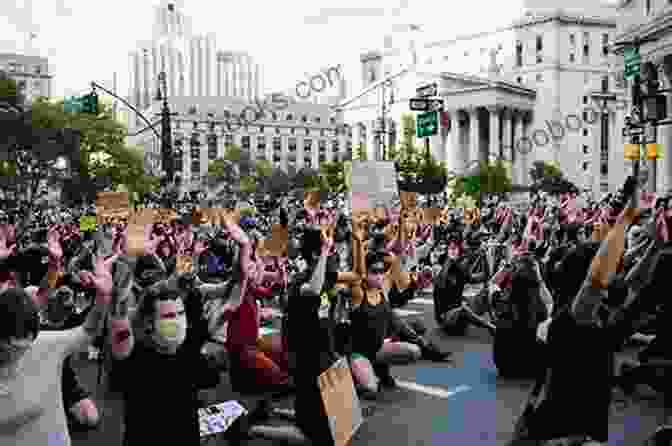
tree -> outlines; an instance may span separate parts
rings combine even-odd
[[[322,163],[320,166],[320,176],[326,184],[326,189],[331,193],[341,193],[347,191],[345,161],[336,160],[336,161]]]
[[[103,103],[99,104],[99,115],[94,115],[83,113],[68,113],[64,111],[63,101],[51,101],[46,98],[38,98],[32,105],[30,114],[32,126],[36,129],[73,129],[79,132],[80,136],[79,144],[80,154],[80,176],[85,185],[91,185],[91,179],[104,176],[109,179],[110,186],[115,189],[120,185],[125,185],[129,191],[143,193],[158,188],[158,179],[144,175],[144,161],[141,152],[136,149],[127,147],[125,141],[128,129],[114,118],[112,107]]]
[[[24,96],[13,79],[8,76],[6,72],[0,70],[0,102],[5,102],[10,104],[15,107],[20,107],[24,102]]]
[[[366,147],[364,144],[360,143],[357,147],[355,151],[355,159],[361,161],[366,161],[368,160],[368,156]]]
[[[532,167],[529,172],[531,178],[534,183],[546,177],[557,177],[562,178],[563,174],[559,167],[552,163],[541,161],[535,161]]]

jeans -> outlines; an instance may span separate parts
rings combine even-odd
[[[372,360],[358,353],[353,353],[350,363],[354,381],[356,385],[365,390],[373,392],[377,392],[380,381],[374,370],[374,364],[395,365],[407,364],[419,360],[421,356],[421,349],[417,345],[405,342],[385,342]]]

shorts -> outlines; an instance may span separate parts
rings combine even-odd
[[[62,391],[64,408],[67,411],[78,402],[90,397],[91,395],[81,384],[77,376],[72,363],[71,357],[69,357],[64,360],[62,375]]]

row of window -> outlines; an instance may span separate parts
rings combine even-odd
[[[197,107],[193,106],[188,109],[188,115],[196,115],[198,111]],[[278,112],[270,112],[271,120],[276,121],[280,120]],[[232,113],[226,109],[223,113],[224,119],[229,119],[232,117]],[[286,121],[294,121],[295,117],[292,113],[288,113],[285,118]],[[307,115],[301,115],[300,121],[304,123],[308,123],[309,119]],[[321,124],[321,119],[318,115],[312,119],[313,123],[317,124]],[[329,118],[329,122],[332,126],[336,124],[336,119],[333,117]],[[209,117],[214,118],[215,114],[216,113],[210,112],[208,114]],[[263,118],[266,118],[265,113]]]
[[[515,53],[516,57],[515,62],[517,67],[523,67],[523,61],[524,47],[522,41],[517,41],[515,45]],[[539,64],[543,62],[543,35],[536,35],[536,63]],[[583,32],[583,52],[584,62],[585,64],[590,56],[590,47],[589,42],[590,36],[590,32]],[[569,58],[570,62],[575,62],[576,56],[575,57],[576,38],[574,33],[569,34],[570,53]],[[605,57],[609,54],[609,35],[603,32],[602,37],[602,56]]]
[[[344,133],[343,128],[339,127],[335,129],[320,129],[319,133],[321,137],[330,136],[337,136]],[[266,127],[262,125],[258,125],[258,133],[265,133]],[[209,129],[212,133],[215,131],[216,123],[212,122],[209,125]],[[182,128],[182,126],[178,120],[175,126],[175,130],[180,131]],[[192,122],[193,130],[198,130],[199,122]],[[304,132],[305,136],[310,136],[310,129],[304,128]],[[280,127],[274,127],[275,133],[280,135],[281,131]],[[348,125],[348,136],[352,138],[352,130]],[[292,127],[290,130],[290,134],[296,134],[296,128]],[[242,127],[244,132],[249,132],[249,126]],[[221,129],[224,131],[224,128]]]
[[[5,67],[0,67],[0,70],[5,70],[11,73],[27,73],[31,72],[30,66],[17,63],[13,62],[8,62]],[[43,66],[39,65],[32,66],[32,71],[35,75],[39,75],[43,73]]]

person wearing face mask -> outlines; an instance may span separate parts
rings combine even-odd
[[[69,420],[82,427],[91,428],[97,427],[100,421],[100,417],[95,403],[91,398],[91,394],[81,383],[73,366],[72,357],[68,356],[63,363],[62,379],[63,403]],[[48,301],[43,311],[41,330],[45,331],[68,330],[82,325],[86,319],[91,308],[90,307],[81,312],[75,312],[75,292],[61,281],[50,291]]]
[[[124,446],[145,445],[149,432],[154,441],[168,443],[178,437],[183,444],[198,445],[200,440],[197,412],[199,407],[198,390],[217,386],[220,376],[214,372],[200,352],[202,341],[194,342],[194,336],[199,337],[207,329],[202,319],[190,320],[188,294],[171,280],[164,280],[148,288],[141,297],[137,312],[132,317],[137,321],[132,324],[127,306],[122,300],[115,306],[110,323],[111,349],[114,360],[112,371],[119,386],[124,400]],[[132,325],[141,329],[144,336],[138,339],[131,328]]]
[[[11,287],[0,294],[0,444],[9,444],[21,446],[55,444],[69,446],[70,442],[62,394],[61,368],[66,357],[89,346],[102,327],[113,290],[111,267],[116,257],[105,260],[98,258],[95,262],[95,273],[82,272],[80,278],[83,284],[96,290],[96,304],[89,312],[83,325],[68,330],[40,331],[39,309],[36,305],[37,299],[25,290]],[[42,287],[37,291],[45,292],[48,288]]]

